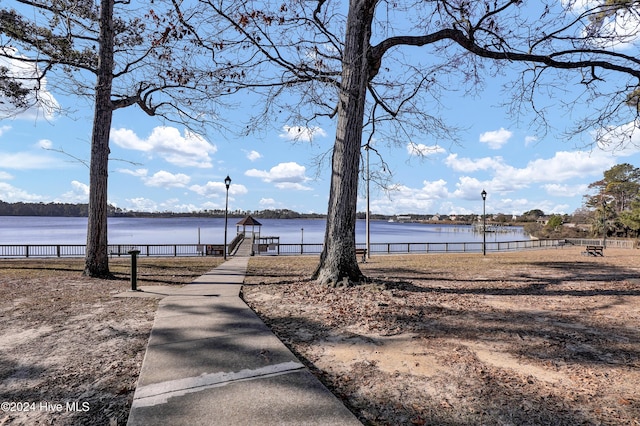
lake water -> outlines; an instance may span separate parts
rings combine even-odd
[[[224,218],[108,218],[108,239],[110,244],[130,244],[134,245],[151,244],[222,244],[224,240]],[[45,217],[22,217],[0,216],[0,245],[34,244],[86,244],[87,218]],[[370,237],[372,243],[410,243],[469,242],[482,241],[482,233],[473,232],[472,226],[456,225],[441,225],[376,221],[370,221]],[[258,219],[263,224],[260,230],[261,236],[278,236],[282,244],[323,243],[326,220],[302,219]],[[487,242],[528,240],[521,227],[513,227],[510,232],[487,233]],[[356,227],[356,243],[365,243],[365,220],[358,220]],[[228,238],[229,242],[236,234],[236,224],[241,218],[228,218]]]

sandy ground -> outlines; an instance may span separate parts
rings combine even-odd
[[[0,260],[0,425],[125,425],[157,305],[156,299],[129,298],[123,299],[112,296],[130,289],[128,259],[121,258],[111,261],[111,270],[116,273],[117,280],[100,280],[81,277],[83,265],[81,260]],[[219,261],[211,258],[151,259],[140,258],[138,270],[138,285],[173,285],[186,283],[214,267]]]
[[[252,258],[243,297],[287,345],[368,425],[636,425],[640,423],[640,251],[607,249],[604,257],[585,257],[577,246],[561,249],[481,255],[476,254],[389,256],[376,256],[360,267],[371,281],[361,286],[333,289],[307,280],[318,258]]]

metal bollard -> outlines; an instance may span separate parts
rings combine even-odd
[[[131,255],[131,271],[130,275],[131,285],[131,291],[142,291],[137,289],[137,255],[140,254],[140,250],[131,250],[127,253]]]

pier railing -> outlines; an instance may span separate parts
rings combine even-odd
[[[482,252],[483,242],[440,242],[436,243],[370,243],[371,254],[435,253],[465,253]],[[203,256],[208,252],[206,244],[162,244],[122,245],[109,245],[108,252],[111,257],[128,256],[129,250],[140,250],[139,257],[150,256],[156,257]],[[0,258],[31,257],[85,257],[85,245],[0,245]],[[486,242],[486,252],[501,252],[556,247],[562,247],[566,245],[604,245],[602,240],[585,239],[581,240],[546,239],[540,240],[505,241],[501,242]],[[324,244],[301,244],[277,244],[269,245],[266,251],[261,252],[255,250],[255,255],[316,255],[321,253]],[[606,247],[614,248],[634,248],[634,242],[630,240],[624,240],[606,239]],[[357,248],[366,248],[365,243],[358,243]]]

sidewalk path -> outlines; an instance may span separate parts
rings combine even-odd
[[[160,302],[143,363],[127,425],[336,425],[345,426],[361,424],[353,414],[307,370],[239,297],[249,258],[244,256],[231,259],[180,289],[157,291],[157,287],[147,289],[149,294],[168,293]]]

